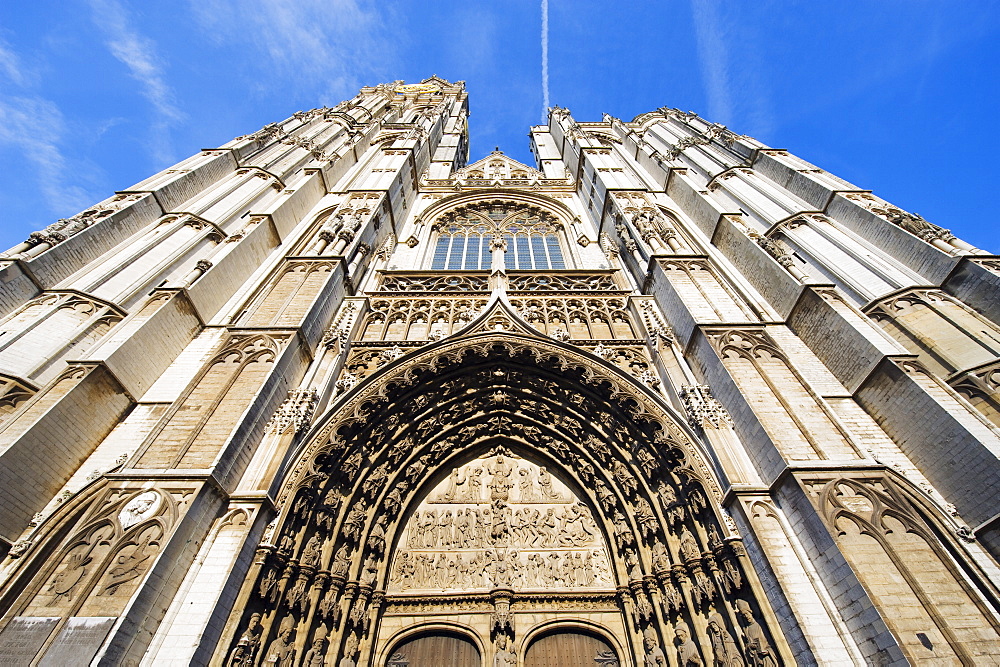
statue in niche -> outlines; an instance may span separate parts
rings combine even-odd
[[[362,486],[362,494],[367,497],[373,497],[372,492],[377,493],[379,489],[383,486],[386,479],[388,479],[388,474],[386,470],[387,464],[383,463],[372,472],[365,481]]]
[[[602,507],[605,512],[609,513],[614,509],[615,501],[614,495],[606,485],[602,481],[598,480],[595,485],[595,492]]]
[[[449,485],[445,492],[439,498],[444,501],[454,502],[460,497],[466,483],[466,479],[462,472],[462,468],[454,468],[449,477]]]
[[[645,448],[640,448],[636,453],[636,458],[638,459],[638,463],[648,479],[652,479],[654,476],[658,465],[654,456]]]
[[[327,633],[326,625],[321,623],[315,634],[311,648],[306,652],[302,663],[302,667],[323,667],[325,662],[326,642],[325,638]]]
[[[585,458],[576,454],[573,460],[574,467],[579,478],[585,482],[589,482],[595,478],[595,470],[592,464]]]
[[[346,579],[349,569],[351,561],[350,555],[352,550],[350,546],[346,544],[341,546],[336,555],[333,563],[331,567],[331,576]]]
[[[288,557],[292,552],[294,548],[294,537],[288,533],[282,535],[278,545],[277,554]]]
[[[698,560],[701,556],[701,551],[696,540],[690,531],[686,526],[681,530],[680,543],[680,554],[683,561]]]
[[[353,482],[359,472],[362,459],[362,455],[360,451],[351,455],[341,466],[341,470],[346,479]]]
[[[737,612],[744,627],[743,632],[743,637],[747,652],[747,661],[750,667],[777,667],[777,662],[763,629],[755,619],[750,605],[744,600],[736,600]]]
[[[263,664],[276,667],[294,667],[295,650],[292,638],[294,633],[295,621],[293,615],[289,614],[283,618],[279,627],[278,636],[269,644]]]
[[[690,631],[688,625],[682,621],[675,628],[675,633],[677,648],[678,664],[682,667],[697,667],[704,664],[696,645],[692,640]]]
[[[654,572],[660,572],[670,570],[670,558],[666,547],[661,541],[655,541],[652,545],[652,561]]]
[[[347,540],[355,543],[359,540],[366,520],[367,510],[365,503],[363,499],[359,499],[351,509],[344,521],[343,534]]]
[[[636,480],[621,461],[616,460],[613,465],[613,477],[618,484],[628,496],[633,496],[637,491],[637,484]]]
[[[353,632],[348,637],[345,645],[344,654],[337,667],[357,667],[356,663],[354,659],[358,651],[359,641],[357,637]]]
[[[362,569],[360,579],[360,583],[364,586],[374,588],[378,572],[378,563],[376,558],[374,555],[370,555],[366,560]]]
[[[617,543],[620,548],[627,546],[634,543],[634,537],[624,516],[616,509],[612,520],[614,535]]]
[[[644,498],[638,497],[635,502],[635,519],[642,529],[644,534],[648,536],[655,536],[658,528],[658,521],[652,508]]]
[[[668,663],[663,651],[659,646],[655,630],[651,627],[647,627],[643,634],[643,646],[645,651],[644,662],[644,667],[667,667]]]
[[[254,660],[260,645],[262,631],[263,629],[260,622],[261,616],[260,612],[251,614],[248,626],[246,630],[241,636],[231,654],[226,666],[231,667],[250,667],[254,664]]]
[[[277,573],[274,568],[270,568],[260,582],[259,589],[259,594],[262,599],[275,602],[277,594]]]
[[[635,550],[631,548],[626,548],[624,555],[624,559],[629,578],[634,581],[641,581],[643,577],[639,560]]]
[[[519,499],[521,503],[533,503],[538,502],[538,495],[535,489],[535,485],[532,473],[533,471],[529,468],[520,468],[518,472],[519,478],[518,486],[519,488]]]
[[[516,667],[517,663],[517,658],[513,648],[508,646],[508,640],[506,634],[499,634],[496,640],[496,645],[494,661],[494,667]]]
[[[710,615],[707,628],[714,656],[714,667],[744,667],[744,662],[740,656],[738,649],[733,638],[727,630],[724,620],[720,614],[716,612]]]
[[[301,557],[301,566],[315,568],[319,566],[321,553],[321,541],[318,533],[312,536],[307,542]]]
[[[376,554],[383,554],[385,545],[385,528],[386,518],[382,515],[375,523],[370,531],[367,543],[369,548]]]
[[[405,488],[405,484],[401,482],[394,486],[384,500],[384,508],[386,515],[393,517],[397,515],[401,509],[402,499],[402,493]]]

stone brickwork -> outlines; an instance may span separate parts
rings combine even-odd
[[[363,88],[351,101],[303,112],[196,155],[38,233],[0,256],[0,635],[0,653],[17,664],[404,666],[448,648],[462,665],[516,665],[555,655],[566,665],[993,664],[1000,658],[1000,261],[935,225],[786,152],[674,108],[583,124],[559,107],[531,131],[534,167],[495,152],[469,165],[465,84],[432,79]]]

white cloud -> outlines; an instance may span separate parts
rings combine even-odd
[[[177,107],[173,92],[165,80],[156,52],[155,44],[134,29],[130,22],[126,9],[116,0],[90,0],[94,21],[105,34],[110,53],[127,67],[131,76],[140,84],[140,92],[154,109],[154,119],[151,124],[152,138],[152,156],[163,167],[174,161],[170,138],[170,128],[185,117],[182,111]]]
[[[28,163],[33,166],[40,189],[50,209],[58,215],[68,215],[85,207],[91,201],[91,197],[82,187],[65,184],[65,174],[69,172],[66,159],[60,147],[60,142],[65,131],[64,119],[56,105],[47,100],[32,96],[1,96],[0,101],[0,145],[8,145],[19,149]]]
[[[25,161],[33,168],[36,181],[49,209],[57,215],[69,215],[85,207],[92,198],[82,187],[66,184],[67,160],[59,146],[66,130],[63,115],[55,104],[26,90],[34,77],[10,46],[0,40],[0,80],[9,93],[0,97],[0,146],[11,147],[21,153]],[[20,89],[21,94],[9,94],[12,89]]]
[[[209,36],[218,42],[249,44],[266,56],[272,68],[272,78],[281,80],[285,87],[310,90],[321,86],[329,104],[354,95],[360,86],[375,84],[378,66],[389,59],[393,50],[391,44],[378,39],[382,26],[381,18],[375,9],[367,9],[355,0],[191,0],[191,9],[196,19]]]
[[[733,126],[735,131],[760,137],[770,133],[774,123],[761,70],[762,64],[751,46],[752,42],[745,34],[739,42],[731,33],[731,20],[724,15],[718,0],[691,0],[699,62],[708,103],[706,118],[711,121]],[[739,43],[740,60],[731,59],[728,46],[732,43]],[[735,5],[725,5],[730,9]]]

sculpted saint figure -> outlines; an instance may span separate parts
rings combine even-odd
[[[764,631],[754,618],[750,605],[744,600],[736,600],[737,611],[744,626],[743,636],[747,651],[748,662],[751,667],[776,667],[777,663]]]
[[[686,623],[680,621],[675,629],[675,634],[678,650],[678,662],[681,667],[698,667],[704,664],[695,644],[691,639],[690,631]]]
[[[454,501],[459,497],[460,493],[466,482],[466,479],[462,472],[462,468],[454,468],[449,477],[449,484],[447,489],[441,496],[441,500]]]
[[[512,648],[508,648],[508,643],[506,635],[500,634],[496,641],[496,646],[494,662],[494,667],[516,667],[517,663],[517,658]]]
[[[745,667],[734,640],[727,630],[722,616],[716,612],[709,617],[708,631],[714,655],[714,667]]]
[[[682,530],[680,542],[680,551],[682,559],[686,561],[700,558],[701,552],[695,539],[692,533],[686,527]]]
[[[559,493],[553,488],[552,479],[550,474],[545,467],[540,467],[538,474],[538,483],[543,500],[560,500],[562,499]]]
[[[240,638],[230,657],[228,664],[229,667],[252,667],[254,659],[259,648],[262,630],[263,629],[260,623],[261,613],[255,613],[251,615],[247,629]]]
[[[645,652],[644,663],[644,667],[667,667],[668,664],[663,651],[658,644],[655,631],[651,626],[645,630],[643,638],[643,644]]]
[[[303,566],[315,568],[319,566],[321,551],[321,541],[318,534],[314,534],[307,542],[301,558],[301,563]]]
[[[518,474],[520,479],[518,483],[519,493],[519,501],[522,503],[530,503],[537,502],[537,495],[534,488],[534,481],[532,477],[532,470],[528,468],[520,468]]]
[[[294,645],[292,638],[294,631],[295,620],[293,616],[287,614],[282,621],[279,630],[278,637],[272,641],[267,650],[265,659],[263,664],[278,667],[293,667],[294,663],[295,653]]]
[[[358,649],[359,642],[357,636],[352,633],[348,638],[345,647],[344,656],[340,661],[338,667],[356,667],[356,663],[354,659]]]
[[[343,534],[350,540],[355,542],[359,539],[366,519],[367,511],[364,500],[358,500],[351,509],[344,521]]]

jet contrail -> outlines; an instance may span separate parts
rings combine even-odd
[[[548,62],[548,0],[541,0],[541,12],[542,16],[541,31],[542,63],[542,93],[543,99],[542,118],[543,122],[547,122],[547,111],[549,107],[549,85]]]

